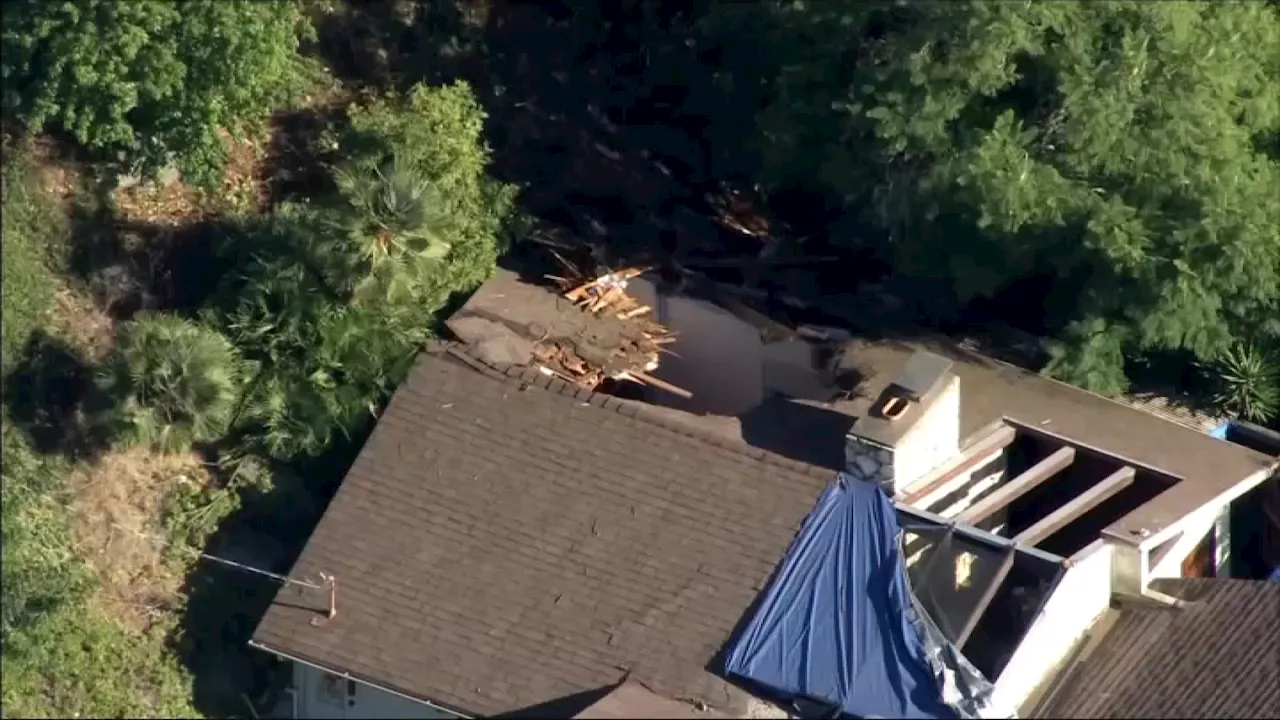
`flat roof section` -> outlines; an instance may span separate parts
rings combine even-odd
[[[1248,479],[1280,466],[1279,460],[1119,403],[965,349],[954,340],[923,334],[918,340],[856,339],[845,343],[839,369],[858,372],[865,388],[885,388],[918,350],[926,351],[954,361],[949,371],[960,378],[960,436],[970,436],[1002,418],[1068,439],[1079,447],[1090,447],[1139,467],[1147,466],[1180,481],[1111,523],[1107,530],[1124,536],[1137,537],[1164,529]],[[862,395],[829,404],[835,410],[858,417],[868,413],[879,395]]]

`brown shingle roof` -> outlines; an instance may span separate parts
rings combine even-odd
[[[1181,609],[1127,607],[1119,611],[1116,621],[1092,651],[1066,677],[1063,684],[1035,714],[1039,717],[1103,718],[1280,718],[1280,583],[1258,581],[1208,578],[1154,581],[1154,588],[1191,602]]]
[[[490,716],[617,683],[627,672],[663,697],[698,700],[730,711],[731,688],[704,670],[762,588],[832,473],[666,422],[643,406],[571,388],[562,382],[512,369],[505,375],[452,351],[438,348],[425,353],[389,405],[291,573],[295,577],[337,576],[337,616],[318,628],[309,625],[324,594],[291,586],[281,591],[254,634],[258,645],[468,714]]]
[[[580,713],[574,716],[574,720],[624,720],[632,718],[646,718],[650,720],[694,720],[701,718],[708,720],[717,720],[726,716],[711,712],[703,712],[688,704],[658,696],[634,681],[626,681]]]

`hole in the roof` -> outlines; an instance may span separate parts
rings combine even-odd
[[[1027,542],[1049,553],[1068,558],[1096,540],[1104,529],[1150,501],[1177,483],[1178,479],[1146,468],[1127,465],[1122,459],[1084,448],[1070,446],[1056,438],[1020,428],[1019,436],[1009,450],[1006,482],[1013,480],[1064,448],[1074,447],[1075,452],[1068,465],[1051,473],[1046,479],[1028,490],[1001,511],[999,519],[1004,524],[1003,535],[1016,538],[1030,531]],[[1101,491],[1105,483],[1118,487],[1092,506],[1081,506],[1082,496]],[[1111,479],[1127,467],[1133,468],[1132,480],[1127,483]]]

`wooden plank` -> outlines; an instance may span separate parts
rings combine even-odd
[[[1014,564],[1017,554],[1015,547],[1009,547],[995,574],[972,610],[954,641],[953,645],[962,650],[998,591]]]
[[[988,435],[966,448],[949,463],[929,474],[913,485],[906,494],[897,499],[907,505],[914,505],[934,492],[993,453],[1003,449],[1012,443],[1016,437],[1016,428],[1002,424]],[[917,490],[914,485],[920,485]]]
[[[971,524],[977,524],[991,516],[1071,465],[1076,455],[1075,447],[1065,446],[1056,451],[1013,479],[1001,485],[997,489],[956,516],[956,521]]]
[[[1137,472],[1132,466],[1125,466],[1074,499],[1025,530],[1014,538],[1015,543],[1034,546],[1113,496],[1133,483]]]
[[[689,391],[637,370],[631,370],[624,374],[627,378],[640,383],[654,386],[678,396],[687,399],[691,398],[694,395]]]

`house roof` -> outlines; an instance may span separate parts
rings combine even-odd
[[[631,718],[649,718],[655,720],[690,720],[701,718],[709,720],[727,717],[718,713],[700,711],[691,705],[659,696],[650,691],[638,683],[629,680],[624,682],[580,713],[574,716],[575,720],[625,720]]]
[[[968,349],[952,339],[923,335],[911,340],[855,340],[846,344],[841,365],[859,370],[865,387],[873,390],[889,383],[916,350],[926,350],[954,361],[950,371],[960,378],[960,436],[967,437],[1004,418],[1043,432],[1061,436],[1078,445],[1094,448],[1138,466],[1146,466],[1181,480],[1115,522],[1107,529],[1124,537],[1143,537],[1172,525],[1252,476],[1276,466],[1276,458],[1217,438],[1113,400],[1047,378]],[[874,395],[834,404],[843,412],[856,416],[866,414]]]
[[[1280,587],[1280,582],[1206,578],[1153,581],[1154,588],[1189,602],[1184,608],[1125,607],[1117,611],[1115,622],[1079,664],[1067,671],[1057,692],[1052,691],[1035,713],[1036,717],[1111,718],[1187,717],[1192,718],[1272,718],[1280,716]]]
[[[741,717],[746,696],[704,670],[761,591],[832,472],[688,429],[637,403],[597,394],[519,368],[497,371],[450,347],[436,347],[423,354],[388,406],[290,575],[300,580],[326,573],[336,578],[336,615],[318,626],[310,624],[327,605],[326,593],[292,584],[283,587],[254,634],[255,645],[467,714],[490,716],[617,684],[626,674],[664,697],[693,700]]]

